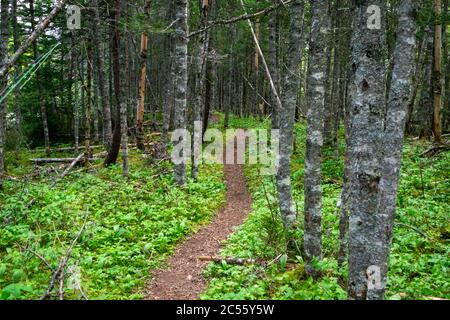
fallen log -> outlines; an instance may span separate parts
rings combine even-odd
[[[35,164],[39,164],[58,163],[71,163],[77,160],[75,163],[79,162],[83,159],[82,158],[78,159],[79,158],[38,158],[36,159],[31,159],[29,160],[35,163]],[[93,161],[100,160],[100,158],[90,158],[89,161]]]
[[[199,256],[197,259],[201,261],[206,261],[219,263],[226,262],[227,264],[236,265],[240,265],[259,264],[264,265],[267,263],[264,261],[252,259],[239,258],[231,257],[224,257],[226,258],[215,256]]]
[[[75,151],[76,148],[74,147],[63,147],[59,148],[53,148],[49,150],[52,152],[64,152]],[[43,149],[35,149],[33,150],[30,151],[36,153],[39,152],[45,152],[45,150]],[[92,146],[89,148],[94,149],[102,148],[105,146],[101,145],[95,145],[97,146]],[[85,146],[79,146],[78,149],[80,150],[84,150],[85,148]]]

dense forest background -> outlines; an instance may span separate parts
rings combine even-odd
[[[280,129],[280,166],[275,177],[260,177],[253,165],[244,168],[254,205],[249,219],[232,235],[221,253],[225,255],[273,262],[263,267],[222,263],[210,264],[205,275],[211,281],[201,298],[242,299],[376,299],[387,298],[450,298],[448,247],[449,180],[450,84],[450,14],[447,0],[326,1],[208,0],[91,0],[87,1],[1,0],[0,77],[0,298],[142,298],[146,272],[160,266],[173,251],[178,242],[210,220],[214,212],[226,203],[223,165],[170,164],[170,133],[177,128],[193,128],[195,120],[202,123],[201,133],[191,139],[201,144],[207,128]],[[72,28],[77,22],[67,5],[80,7],[80,28]],[[382,284],[369,287],[373,277]],[[373,264],[382,268],[370,274]]]

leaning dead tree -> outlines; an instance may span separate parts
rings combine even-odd
[[[16,52],[8,59],[6,61],[0,69],[0,79],[4,77],[12,66],[15,64],[20,57],[36,40],[44,31],[48,27],[50,23],[58,14],[65,5],[65,0],[60,0],[56,2],[54,7],[48,16],[41,21],[34,29],[30,36],[26,39]]]

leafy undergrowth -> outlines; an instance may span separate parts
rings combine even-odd
[[[149,278],[151,269],[158,267],[173,250],[178,242],[207,222],[224,202],[225,187],[223,181],[223,171],[221,166],[203,165],[198,182],[190,182],[184,190],[176,187],[173,181],[172,166],[170,162],[160,162],[152,166],[145,164],[140,153],[132,150],[130,161],[130,179],[123,178],[120,165],[105,169],[98,163],[95,171],[72,173],[53,188],[48,187],[52,180],[44,177],[29,181],[8,181],[5,186],[5,193],[0,193],[0,299],[39,299],[46,290],[52,274],[50,267],[55,269],[86,219],[86,227],[74,247],[67,271],[65,299],[81,299],[81,288],[89,299],[138,299],[142,297],[142,290],[145,280]],[[24,173],[10,164],[9,172]],[[28,154],[16,165],[24,167]],[[32,199],[36,199],[31,206],[26,208]]]
[[[346,299],[346,266],[339,270],[336,259],[339,248],[339,219],[335,212],[337,202],[342,186],[344,144],[339,145],[340,157],[336,160],[333,155],[333,150],[325,150],[323,168],[323,243],[324,259],[315,265],[325,275],[316,282],[304,275],[301,253],[303,214],[303,182],[305,139],[305,123],[299,123],[296,128],[296,146],[292,165],[293,171],[292,177],[299,222],[299,230],[296,238],[299,245],[297,252],[287,251],[282,226],[277,209],[275,178],[259,176],[258,167],[246,166],[246,174],[250,191],[254,200],[253,209],[247,221],[227,240],[226,247],[222,250],[221,255],[245,258],[259,258],[269,262],[280,255],[284,255],[280,263],[273,263],[266,267],[252,265],[248,266],[232,266],[225,263],[209,265],[206,273],[211,283],[201,299]],[[450,152],[442,153],[432,158],[421,157],[427,146],[425,142],[408,140],[405,146],[394,238],[392,247],[387,295],[387,299],[427,299],[431,297],[450,298],[450,262],[448,258],[450,253],[450,226],[449,222],[450,202],[450,174],[448,168],[450,161]],[[246,128],[267,127],[267,123],[262,124],[252,119],[241,120],[233,118],[230,126]]]

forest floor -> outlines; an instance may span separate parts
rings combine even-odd
[[[130,149],[130,178],[123,178],[120,164],[105,169],[98,160],[88,168],[77,168],[69,175],[52,187],[62,169],[53,165],[33,166],[29,159],[46,156],[41,152],[23,150],[19,158],[11,151],[7,153],[7,178],[4,191],[0,193],[0,299],[40,299],[47,288],[52,275],[85,222],[85,228],[75,244],[66,271],[64,299],[247,299],[251,300],[270,299],[346,299],[346,266],[338,268],[336,258],[339,247],[339,213],[336,208],[342,185],[345,146],[342,131],[339,146],[339,157],[335,156],[333,148],[325,148],[322,168],[323,184],[323,239],[324,259],[315,264],[325,275],[316,282],[305,276],[301,251],[302,243],[304,154],[306,137],[306,124],[302,122],[296,125],[296,139],[292,164],[292,179],[299,224],[297,235],[300,251],[288,251],[278,211],[275,177],[261,176],[258,166],[227,166],[202,164],[198,181],[190,180],[185,188],[177,188],[173,178],[173,164],[169,161],[153,161],[142,156],[142,151]],[[430,157],[423,156],[430,146],[428,141],[408,138],[405,143],[393,244],[390,261],[388,299],[417,299],[450,298],[450,225],[449,221],[450,203],[450,152],[443,152]],[[197,258],[204,255],[278,262],[269,265],[198,262]],[[270,128],[270,120],[230,117],[230,128]],[[211,125],[219,129],[224,128],[222,115]],[[69,153],[51,154],[60,157],[74,156]]]

